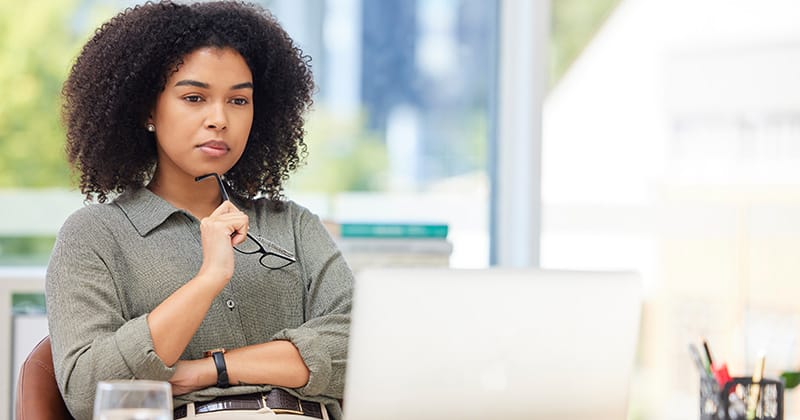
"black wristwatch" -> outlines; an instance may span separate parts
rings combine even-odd
[[[226,388],[230,386],[227,371],[226,365],[224,357],[225,349],[220,348],[218,349],[210,350],[205,352],[205,357],[213,357],[217,372],[217,381],[216,386],[220,388]]]

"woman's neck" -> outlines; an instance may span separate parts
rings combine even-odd
[[[221,204],[221,198],[219,188],[214,178],[210,177],[200,181],[196,181],[190,177],[166,177],[157,170],[154,176],[147,188],[151,191],[165,200],[177,208],[182,209],[187,211],[197,218],[200,219],[207,217]]]

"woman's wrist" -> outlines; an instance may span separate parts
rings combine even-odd
[[[176,363],[176,370],[174,376],[168,380],[172,383],[174,395],[181,395],[210,387],[216,385],[216,369],[212,359],[206,358],[194,360],[181,360]]]
[[[216,385],[217,381],[217,373],[213,358],[205,357],[204,358],[191,361],[191,367],[194,378],[193,385],[197,390],[208,388]]]
[[[198,381],[201,388],[206,388],[216,386],[217,382],[217,371],[213,357],[207,357],[200,360],[201,364],[200,373],[198,377]]]

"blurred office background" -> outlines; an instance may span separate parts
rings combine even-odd
[[[639,355],[631,392],[631,419],[697,419],[697,378],[686,345],[707,337],[717,358],[727,361],[733,375],[750,375],[759,352],[766,352],[768,376],[800,368],[800,281],[800,189],[800,2],[785,0],[263,0],[312,60],[319,89],[308,122],[309,161],[289,183],[287,195],[331,221],[447,223],[451,267],[478,267],[519,261],[560,269],[635,269],[642,273],[646,287]],[[118,0],[0,0],[0,147],[0,343],[0,407],[12,398],[13,377],[20,358],[45,332],[40,281],[56,231],[67,215],[83,204],[64,159],[57,93],[80,46],[99,23],[135,2]],[[787,418],[800,418],[799,390],[787,392]],[[510,222],[536,237],[508,240],[501,231]],[[508,259],[508,244],[520,244],[532,258]],[[525,210],[525,215],[503,210],[503,205]]]

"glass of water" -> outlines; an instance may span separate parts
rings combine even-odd
[[[94,420],[172,420],[172,402],[171,387],[168,382],[141,380],[120,380],[118,381],[104,381],[98,382],[94,406]]]

